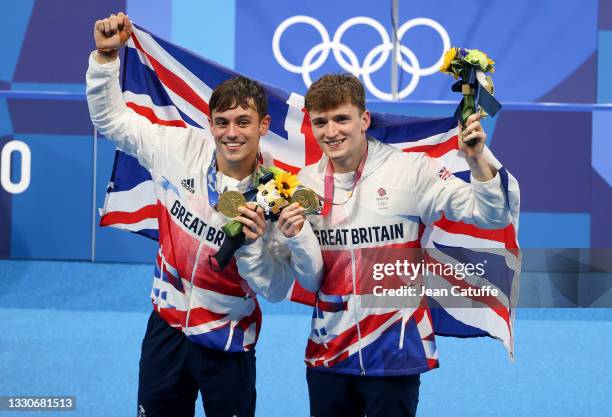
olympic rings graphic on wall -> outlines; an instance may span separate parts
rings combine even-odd
[[[382,24],[370,17],[361,16],[350,18],[339,26],[331,40],[328,31],[320,21],[312,17],[303,15],[298,15],[286,19],[279,25],[274,33],[272,41],[272,49],[277,62],[284,68],[293,73],[301,74],[307,88],[312,82],[311,73],[321,67],[326,61],[331,51],[335,59],[342,69],[362,79],[365,86],[375,97],[385,100],[392,100],[392,94],[379,90],[372,81],[371,75],[384,66],[393,50],[393,44],[387,31]],[[443,62],[444,52],[450,48],[451,44],[449,35],[443,26],[436,21],[429,18],[420,17],[406,21],[398,30],[397,37],[400,45],[398,51],[397,62],[401,69],[412,76],[411,80],[398,94],[399,99],[405,98],[415,90],[421,77],[430,75],[436,72]],[[301,65],[292,64],[285,58],[280,49],[280,41],[285,31],[291,26],[300,23],[310,25],[320,33],[321,42],[310,49],[305,55]],[[418,26],[424,26],[429,27],[436,31],[442,40],[442,55],[432,66],[421,68],[419,60],[413,51],[406,46],[401,44],[402,37],[411,29]],[[356,25],[366,25],[376,30],[380,37],[380,44],[370,50],[361,64],[354,51],[342,42],[342,38],[347,30]]]

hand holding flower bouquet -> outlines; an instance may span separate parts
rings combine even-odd
[[[455,118],[465,126],[468,117],[478,111],[484,116],[489,115],[493,116],[503,107],[493,96],[494,89],[491,77],[484,74],[495,72],[495,62],[488,57],[486,53],[476,49],[457,48],[453,47],[444,54],[444,64],[440,68],[441,72],[452,75],[456,80],[460,78],[452,87],[452,91],[461,92],[464,96],[455,113]],[[467,142],[468,146],[474,145]]]

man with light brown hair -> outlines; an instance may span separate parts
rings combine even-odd
[[[323,279],[316,295],[316,303],[305,358],[310,399],[311,417],[365,416],[372,417],[414,416],[416,412],[421,373],[437,367],[437,355],[429,311],[420,304],[415,308],[364,307],[364,283],[369,280],[367,262],[373,258],[393,263],[398,260],[398,251],[418,246],[423,224],[430,225],[444,215],[451,221],[461,221],[483,228],[501,228],[510,223],[511,218],[499,175],[484,153],[485,135],[477,115],[470,116],[457,141],[471,171],[471,184],[452,176],[438,161],[420,153],[404,153],[365,135],[371,123],[371,116],[365,106],[365,93],[362,83],[352,74],[330,74],[322,77],[311,85],[305,97],[314,135],[324,154],[320,161],[304,168],[299,175],[300,182],[318,193],[325,203],[322,216],[313,216],[310,220],[321,247],[325,268]],[[509,190],[518,200],[518,188]],[[472,146],[465,145],[474,138]]]

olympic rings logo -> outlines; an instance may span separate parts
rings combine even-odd
[[[284,68],[293,73],[301,74],[305,84],[308,88],[312,82],[311,73],[321,67],[327,59],[331,50],[337,62],[344,70],[362,78],[365,86],[373,95],[380,99],[387,100],[393,100],[392,94],[379,90],[372,81],[371,75],[382,67],[387,61],[393,50],[393,44],[387,31],[381,23],[369,17],[361,16],[349,19],[340,25],[331,40],[328,32],[321,22],[313,17],[302,15],[296,15],[285,20],[277,27],[272,40],[272,49],[277,62]],[[443,62],[444,52],[449,49],[451,44],[449,35],[441,24],[431,19],[421,17],[406,21],[399,29],[397,35],[399,45],[397,62],[401,69],[412,76],[410,81],[398,94],[399,99],[405,98],[415,90],[421,77],[430,75],[436,72]],[[299,23],[308,24],[317,30],[321,37],[321,42],[310,49],[305,55],[301,65],[292,64],[286,59],[280,50],[280,41],[285,31],[291,26]],[[424,26],[429,27],[436,31],[442,40],[442,53],[437,62],[427,68],[421,68],[419,61],[413,51],[401,43],[402,37],[411,29],[418,26]],[[355,52],[341,41],[346,31],[356,25],[368,25],[377,31],[381,39],[381,43],[369,51],[361,64]]]

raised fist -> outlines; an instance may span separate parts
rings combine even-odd
[[[116,15],[112,14],[107,18],[96,21],[94,27],[94,37],[96,48],[100,51],[111,51],[116,50],[125,45],[131,35],[132,29],[132,24],[128,16],[121,12]]]

